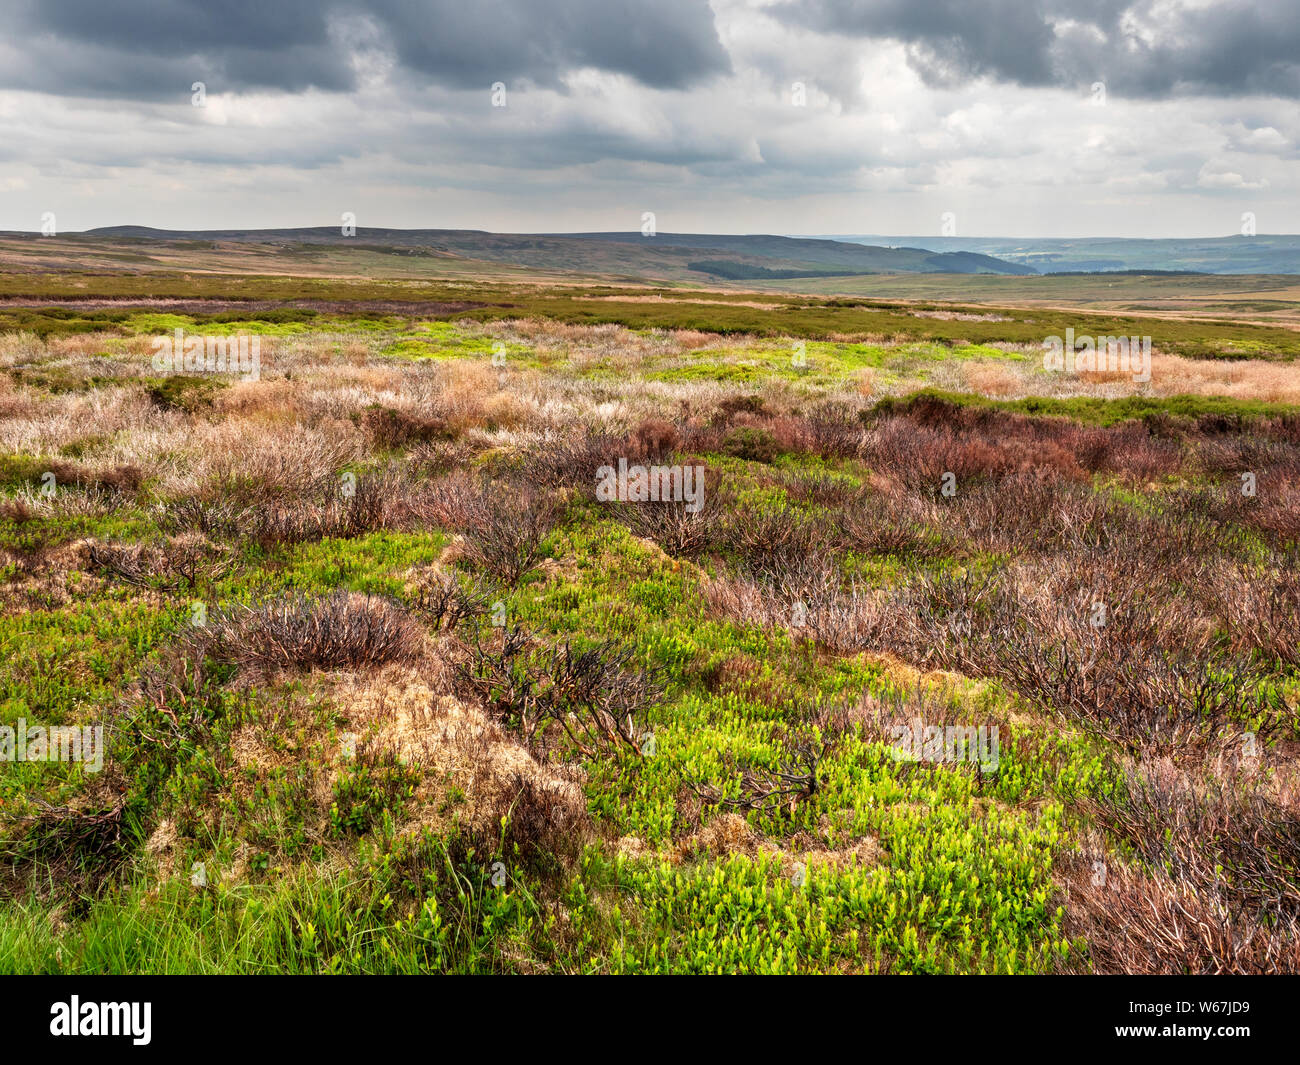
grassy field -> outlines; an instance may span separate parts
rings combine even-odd
[[[333,292],[348,300],[366,291],[378,298],[414,299],[419,291],[474,289],[522,297],[547,287],[564,292],[591,287],[594,276],[604,280],[597,288],[643,295],[650,285],[671,298],[760,300],[778,305],[810,295],[894,303],[933,302],[1086,310],[1178,319],[1227,319],[1233,323],[1300,327],[1300,288],[1295,275],[1099,274],[1016,276],[887,271],[887,261],[858,265],[834,259],[801,263],[758,238],[750,251],[655,246],[653,241],[548,239],[465,232],[443,234],[441,249],[419,244],[417,235],[388,230],[346,243],[321,231],[312,244],[299,239],[172,239],[76,234],[48,238],[0,233],[0,270],[5,292],[22,297],[66,297],[86,293],[140,296],[168,292],[188,299],[218,290],[231,298],[259,300]],[[841,274],[847,269],[876,270],[849,276],[726,279],[688,268],[692,259],[732,255],[762,270],[801,266]]]
[[[0,972],[774,972],[1300,972],[1300,334],[1284,325],[1127,310],[980,301],[967,277],[902,300],[493,280],[275,276],[91,270],[0,275],[0,728],[103,725],[103,763],[0,760]],[[1044,370],[1042,339],[1065,332],[1152,336],[1150,380],[1102,368],[1069,374]],[[237,373],[156,364],[156,337],[258,338],[258,363]],[[601,469],[622,464],[700,472],[676,501],[610,498]],[[1136,280],[1118,303],[1152,299]]]
[[[412,317],[467,318],[484,321],[539,317],[566,323],[813,339],[884,341],[914,340],[953,344],[1000,342],[1040,346],[1046,336],[1063,335],[1068,327],[1092,336],[1150,336],[1161,352],[1199,359],[1294,359],[1300,352],[1300,331],[1285,315],[1276,322],[1250,322],[1222,302],[1214,305],[1232,317],[1211,317],[1201,305],[1183,313],[1170,306],[1138,313],[1092,309],[1086,297],[1058,306],[1003,306],[961,303],[962,296],[981,292],[981,278],[952,277],[948,285],[958,299],[936,299],[938,288],[925,299],[875,299],[668,288],[600,282],[564,285],[374,278],[86,271],[25,274],[0,272],[0,329],[46,336],[93,332],[130,333],[140,325],[141,310],[184,311],[194,325],[266,322],[326,330],[339,326],[338,314],[354,322],[360,313],[393,329]],[[1134,292],[1144,291],[1144,278],[1132,280]],[[907,279],[899,287],[929,282]],[[1132,295],[1118,302],[1135,306]],[[1035,283],[1012,278],[1009,284]]]

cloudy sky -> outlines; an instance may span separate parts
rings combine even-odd
[[[0,229],[38,230],[44,212],[54,212],[61,232],[119,223],[185,228],[335,225],[350,210],[360,226],[473,228],[520,232],[640,229],[643,212],[654,211],[659,231],[932,234],[950,211],[959,236],[1203,236],[1235,233],[1250,210],[1261,233],[1300,233],[1300,5],[1293,0],[0,0]]]

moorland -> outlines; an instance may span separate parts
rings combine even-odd
[[[1288,276],[1007,276],[916,273],[704,282],[572,272],[375,248],[76,238],[0,240],[0,724],[104,727],[103,766],[37,758],[0,764],[0,970],[8,972],[705,972],[1244,973],[1300,971],[1300,364],[1300,290]],[[1149,380],[1099,365],[1066,375],[1043,368],[1043,340],[1066,333],[1152,337]],[[703,503],[600,498],[598,470],[620,464],[702,469]],[[257,365],[157,367],[159,337],[258,338]],[[996,736],[996,754],[952,747],[969,729]]]

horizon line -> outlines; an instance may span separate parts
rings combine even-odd
[[[786,233],[767,231],[735,232],[684,230],[659,231],[652,235],[643,235],[635,229],[590,229],[561,231],[481,229],[476,227],[357,225],[356,232],[443,232],[480,233],[507,236],[548,237],[566,237],[630,235],[647,241],[670,236],[770,237],[792,239],[840,241],[869,238],[886,240],[907,239],[940,240],[1032,240],[1055,241],[1085,240],[1124,241],[1218,240],[1237,238],[1248,240],[1267,238],[1300,238],[1300,233],[1260,233],[1249,235],[1234,233],[1152,237],[1092,235],[1046,236],[1015,234],[950,235],[913,233]],[[62,231],[49,238],[36,230],[0,230],[3,235],[40,237],[44,239],[56,239],[60,236],[103,236],[102,230],[137,229],[166,233],[252,233],[290,230],[313,231],[338,230],[340,225],[228,226],[212,226],[201,229],[190,227],[173,228],[135,223],[115,223],[82,230]]]

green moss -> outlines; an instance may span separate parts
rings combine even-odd
[[[746,383],[769,377],[772,372],[767,368],[760,368],[752,364],[707,362],[653,372],[646,375],[648,380],[671,381],[694,381],[707,380],[723,382]]]
[[[994,400],[975,394],[947,392],[934,389],[926,389],[898,399],[890,397],[881,400],[874,408],[876,415],[907,411],[918,403],[936,401],[953,405],[998,410],[1040,416],[1062,417],[1103,426],[1160,415],[1184,419],[1219,418],[1245,422],[1257,419],[1300,415],[1300,407],[1263,401],[1214,396],[1180,395],[1165,397],[1126,397],[1114,399],[1091,397],[1054,398],[1032,397],[1015,400]]]

